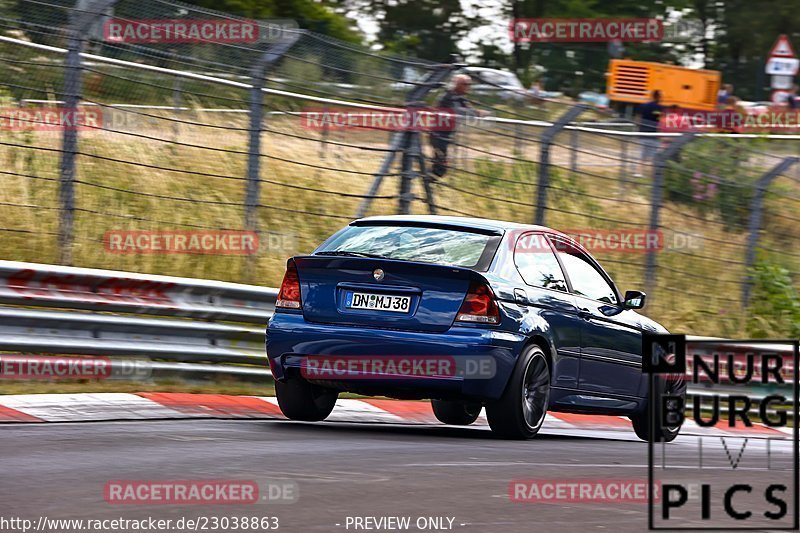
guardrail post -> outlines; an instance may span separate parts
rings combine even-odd
[[[665,148],[657,152],[654,159],[653,181],[651,195],[651,208],[649,229],[652,233],[659,229],[660,219],[660,211],[663,201],[664,172],[668,161],[677,155],[683,147],[695,137],[695,133],[687,132],[678,137]],[[645,286],[648,297],[652,299],[655,287],[655,276],[657,267],[656,250],[649,248],[646,254],[645,277]]]
[[[106,11],[115,4],[118,0],[90,0],[82,10],[71,10],[68,34],[68,50],[65,61],[64,84],[64,114],[69,117],[76,117],[82,90],[82,76],[81,55],[91,26],[104,16]],[[74,238],[74,223],[75,201],[74,185],[76,161],[78,149],[78,127],[64,127],[63,131],[59,186],[60,215],[59,234],[59,260],[61,264],[68,265],[72,264],[72,250]]]
[[[800,161],[799,157],[787,157],[760,177],[755,186],[755,193],[751,202],[747,244],[745,256],[745,273],[742,283],[741,295],[742,305],[745,309],[748,306],[752,287],[752,271],[755,261],[755,255],[761,229],[764,197],[767,190],[772,181],[785,172],[793,165]]]
[[[551,125],[545,129],[541,137],[541,143],[539,169],[539,177],[537,189],[536,204],[534,223],[538,225],[544,225],[545,221],[545,213],[547,206],[547,200],[550,177],[550,149],[554,138],[569,123],[576,119],[580,114],[589,109],[587,105],[583,104],[579,104],[570,108]]]

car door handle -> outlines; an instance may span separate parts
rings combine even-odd
[[[581,308],[578,313],[578,317],[583,319],[590,320],[593,316],[589,309],[585,308]]]
[[[516,303],[523,305],[529,304],[528,303],[527,293],[522,289],[517,288],[515,288],[514,291],[515,299]]]

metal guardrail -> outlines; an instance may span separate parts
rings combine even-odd
[[[45,354],[80,355],[97,355],[113,357],[138,356],[172,363],[152,363],[150,367],[174,371],[212,371],[234,374],[270,374],[264,349],[266,323],[273,312],[278,289],[214,281],[8,261],[0,261],[0,334],[0,351]]]
[[[36,354],[105,356],[112,375],[117,368],[124,370],[120,375],[149,375],[150,371],[189,373],[219,373],[243,376],[271,376],[264,348],[267,322],[273,313],[278,290],[273,288],[206,280],[0,260],[0,352]],[[793,345],[772,345],[778,353],[793,354]],[[740,351],[755,348],[756,344],[737,342],[731,345]],[[724,340],[707,337],[688,336],[688,342]],[[697,385],[692,392],[702,395],[706,389]],[[139,357],[144,360],[130,360],[124,358]]]

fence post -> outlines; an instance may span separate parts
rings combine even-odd
[[[410,213],[410,206],[413,198],[413,194],[411,190],[414,176],[413,161],[411,152],[411,148],[414,142],[412,132],[403,132],[403,138],[401,146],[402,155],[401,160],[401,170],[399,195],[398,214],[406,215]]]
[[[743,308],[748,307],[752,286],[752,277],[751,270],[755,262],[755,256],[761,228],[764,196],[770,184],[779,176],[800,160],[798,157],[787,157],[760,177],[755,186],[755,194],[751,202],[747,244],[745,256],[745,272],[742,284],[741,298]]]
[[[588,106],[584,104],[579,104],[570,108],[551,125],[545,129],[541,137],[541,143],[539,169],[538,168],[539,176],[537,190],[535,216],[534,223],[538,225],[544,225],[545,221],[545,213],[547,205],[547,199],[550,177],[550,150],[553,140],[558,133],[563,130],[566,125],[574,120],[582,113],[588,109]]]
[[[626,184],[628,172],[627,157],[628,159],[628,141],[626,137],[621,137],[620,163],[618,180],[617,195],[619,198],[623,195],[626,188]]]
[[[514,142],[513,155],[517,157],[521,157],[523,153],[522,133],[522,126],[520,122],[516,122],[514,128]],[[520,112],[524,110],[523,106],[519,103],[513,107],[515,107],[514,111],[518,115],[522,114]]]
[[[261,137],[263,118],[263,88],[267,71],[279,61],[283,56],[297,41],[302,33],[291,33],[287,38],[271,45],[265,50],[252,70],[251,74],[252,80],[249,97],[249,113],[248,152],[245,203],[244,224],[246,230],[258,233],[258,222],[257,211],[260,195]],[[256,254],[251,254],[246,257],[244,277],[249,280],[253,279],[255,274]]]
[[[425,196],[425,200],[428,206],[428,210],[430,214],[437,214],[437,208],[435,203],[433,187],[433,180],[427,173],[424,155],[421,142],[421,136],[418,131],[412,138],[411,154],[413,159],[417,160],[419,167],[419,171],[423,180],[423,187]]]
[[[182,90],[183,77],[177,75],[173,81],[173,112],[176,119],[173,123],[173,142],[178,142],[180,135],[180,121],[178,120],[181,114],[181,108],[183,103]]]
[[[577,174],[578,162],[578,130],[574,128],[570,130],[570,169],[573,174]]]
[[[681,149],[695,137],[695,133],[688,132],[681,135],[662,150],[657,152],[654,159],[653,181],[651,195],[651,208],[649,229],[652,233],[659,229],[660,219],[660,211],[663,201],[663,190],[664,172],[668,161],[679,153]],[[646,255],[645,278],[645,289],[651,300],[654,293],[657,263],[656,256],[657,250],[648,248]]]
[[[285,53],[291,48],[300,37],[300,33],[293,33],[285,40],[275,43],[266,49],[252,71],[252,86],[250,90],[249,105],[249,111],[250,123],[249,127],[247,177],[245,207],[245,228],[250,231],[257,231],[257,207],[259,202],[260,184],[261,134],[263,118],[263,88],[267,71],[282,58]]]
[[[67,117],[76,117],[82,90],[82,76],[81,55],[90,29],[97,20],[104,16],[106,11],[114,5],[117,0],[91,0],[82,9],[71,11],[68,33],[68,50],[65,61],[64,84],[64,112]],[[74,236],[74,223],[75,201],[74,184],[76,160],[78,148],[78,128],[65,127],[63,131],[59,184],[60,219],[58,240],[59,244],[59,262],[64,265],[71,265]]]

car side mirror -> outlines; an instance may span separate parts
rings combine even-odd
[[[644,307],[646,298],[646,293],[639,291],[626,291],[624,298],[624,307],[627,309],[640,309]]]

